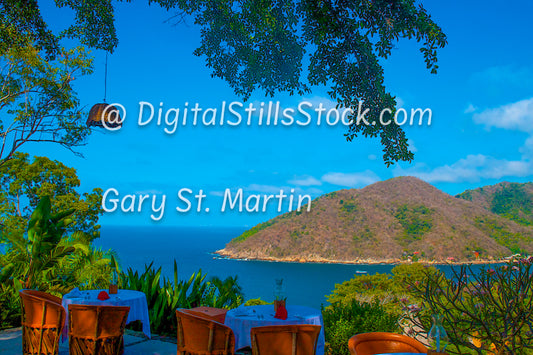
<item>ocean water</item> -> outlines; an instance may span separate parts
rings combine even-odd
[[[352,278],[356,273],[365,271],[369,274],[390,272],[394,265],[358,265],[275,262],[221,259],[212,253],[223,248],[228,241],[244,232],[246,228],[180,227],[142,227],[102,226],[101,237],[94,242],[95,246],[105,249],[114,249],[117,253],[123,268],[131,267],[142,272],[145,266],[153,261],[156,267],[162,266],[163,276],[172,277],[174,259],[178,266],[178,275],[180,279],[187,279],[200,269],[207,274],[208,278],[215,275],[221,278],[237,275],[246,299],[261,297],[263,300],[272,301],[275,279],[284,278],[288,303],[320,308],[321,304],[327,305],[326,296],[331,294],[336,284]],[[444,271],[449,272],[450,268],[444,265]]]

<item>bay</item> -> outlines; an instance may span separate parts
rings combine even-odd
[[[215,276],[222,278],[237,275],[239,284],[243,288],[245,299],[260,298],[270,302],[274,299],[273,292],[275,280],[283,277],[286,290],[288,303],[320,308],[322,304],[327,305],[326,296],[331,294],[336,284],[353,278],[355,274],[365,272],[369,274],[382,273],[389,273],[394,266],[389,264],[363,265],[273,262],[249,260],[234,260],[221,258],[213,254],[216,250],[222,249],[231,239],[238,236],[248,228],[242,227],[179,227],[157,226],[102,226],[100,238],[94,241],[94,245],[103,249],[112,249],[116,251],[123,268],[131,267],[141,273],[152,260],[156,268],[161,267],[164,276],[173,278],[173,264],[176,259],[179,279],[188,279],[193,273],[201,269],[208,277]],[[448,274],[451,270],[450,266],[438,266]]]

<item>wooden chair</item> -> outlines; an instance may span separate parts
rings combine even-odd
[[[66,310],[62,307],[60,298],[40,291],[30,290],[21,290],[19,293],[21,299],[22,315],[22,349],[24,355],[51,355],[58,354],[59,339],[66,319]]]
[[[371,355],[379,353],[396,353],[400,352],[419,353],[427,353],[427,348],[420,342],[410,337],[400,334],[381,332],[375,332],[371,333],[364,333],[355,335],[350,339],[348,344],[351,355]]]
[[[125,326],[130,307],[116,306],[90,305],[76,305],[72,304],[68,306],[69,322],[69,355],[117,355],[122,354],[124,347],[123,338]]]
[[[252,355],[314,355],[316,352],[317,341],[321,328],[319,325],[310,325],[304,324],[302,325],[288,325],[268,326],[256,327],[251,329],[252,351]]]
[[[176,310],[177,322],[177,348],[178,354],[185,355],[235,355],[235,337],[233,331],[228,327],[223,324],[212,320],[197,316],[181,309]]]

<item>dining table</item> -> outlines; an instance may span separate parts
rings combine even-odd
[[[108,292],[108,290],[87,290],[80,291],[76,289],[66,294],[62,297],[62,304],[66,311],[66,320],[62,335],[64,341],[68,336],[68,304],[89,305],[101,305],[122,306],[126,306],[130,307],[126,324],[136,321],[141,321],[142,325],[142,332],[149,338],[151,338],[150,324],[148,308],[145,294],[139,291],[119,289],[116,294],[108,294],[109,298],[105,300],[98,299],[98,295],[103,291]]]
[[[320,325],[321,329],[317,343],[316,355],[324,355],[325,340],[322,314],[319,310],[309,307],[297,305],[287,305],[287,319],[283,320],[274,317],[275,314],[273,305],[258,305],[254,306],[240,306],[227,312],[224,324],[230,327],[234,331],[235,339],[236,349],[240,349],[246,347],[251,347],[251,328],[263,326],[305,324]]]

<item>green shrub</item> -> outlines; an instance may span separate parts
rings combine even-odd
[[[242,291],[237,282],[237,277],[229,277],[224,280],[214,277],[207,281],[206,276],[201,270],[192,274],[188,281],[178,280],[177,264],[174,260],[174,268],[173,281],[161,276],[161,268],[155,270],[152,263],[145,267],[145,271],[141,274],[129,268],[126,272],[121,272],[119,276],[119,288],[142,291],[146,296],[152,332],[158,334],[176,335],[176,317],[175,312],[177,308],[191,308],[199,306],[206,306],[231,309],[236,307],[243,303]]]
[[[18,292],[12,286],[0,284],[0,330],[20,326],[21,314],[20,315],[21,310]]]
[[[376,300],[370,303],[364,303],[353,299],[349,302],[340,302],[334,303],[322,311],[324,321],[324,325],[326,345],[326,354],[333,355],[349,355],[348,344],[348,340],[354,335],[359,333],[374,332],[380,331],[385,332],[400,332],[399,321],[400,315],[396,313],[390,313],[386,311],[380,303]]]
[[[251,299],[245,302],[244,306],[251,306],[262,305],[266,305],[273,304],[273,302],[269,302],[265,301],[260,298],[255,298],[257,299]]]
[[[355,275],[355,277],[340,284],[336,284],[334,289],[327,299],[328,303],[349,302],[354,299],[363,302],[371,302],[376,299],[384,306],[387,311],[400,312],[403,306],[400,300],[407,297],[414,302],[420,301],[412,296],[408,297],[409,292],[406,286],[410,283],[421,282],[425,279],[427,273],[433,274],[437,272],[437,268],[425,266],[419,263],[401,264],[396,266],[391,270],[391,274]]]

